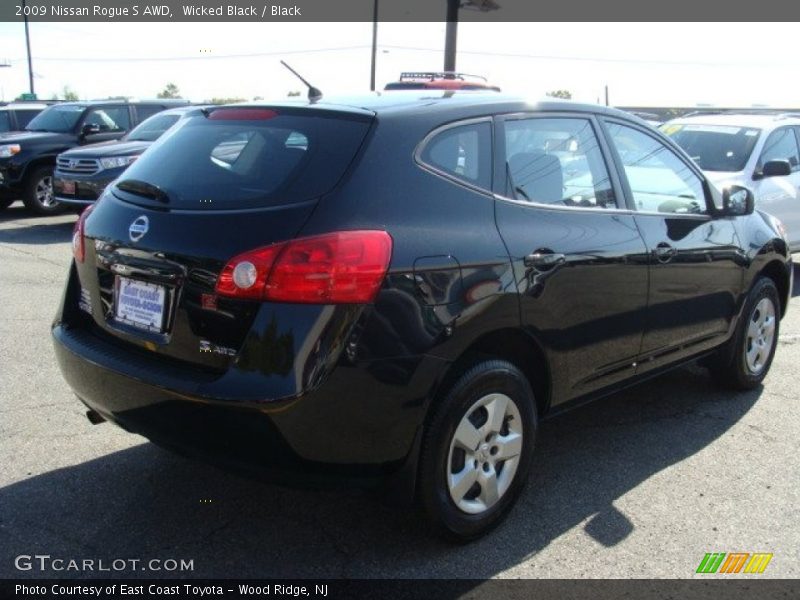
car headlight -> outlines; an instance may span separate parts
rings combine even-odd
[[[0,145],[0,158],[8,158],[17,154],[21,151],[21,146],[18,144],[10,144],[6,145]]]
[[[123,167],[126,167],[135,161],[139,157],[138,156],[123,156],[103,158],[100,159],[100,164],[103,169],[111,169]]]

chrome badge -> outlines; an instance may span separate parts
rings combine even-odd
[[[129,236],[132,242],[137,242],[149,231],[149,219],[143,215],[136,218],[129,227]]]

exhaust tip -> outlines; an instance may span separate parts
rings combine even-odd
[[[91,409],[86,411],[86,416],[89,421],[94,425],[101,424],[107,420],[99,414],[99,413]]]

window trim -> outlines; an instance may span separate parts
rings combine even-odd
[[[600,120],[601,128],[624,190],[627,209],[634,214],[675,218],[687,218],[695,220],[712,220],[718,209],[714,205],[708,185],[708,180],[700,169],[691,160],[687,161],[682,149],[667,136],[662,133],[663,139],[649,131],[635,122],[616,117],[604,116]],[[623,162],[614,144],[607,126],[609,124],[618,124],[638,131],[660,143],[672,151],[674,155],[700,179],[704,194],[706,206],[706,214],[695,214],[670,213],[655,211],[645,211],[637,208]]]
[[[446,180],[487,196],[493,196],[492,186],[495,179],[494,166],[495,145],[494,120],[491,116],[485,116],[454,121],[435,128],[425,135],[417,145],[413,153],[413,161],[424,170],[429,172]],[[441,133],[453,128],[480,123],[488,123],[490,128],[490,151],[489,164],[490,188],[485,188],[453,175],[426,162],[422,159],[422,155],[430,141]]]
[[[591,112],[541,111],[534,112],[518,112],[499,115],[495,118],[496,122],[494,147],[495,153],[494,172],[496,176],[493,182],[493,194],[496,199],[534,208],[573,211],[587,211],[593,214],[601,214],[618,215],[627,213],[628,208],[615,164],[610,161],[610,151],[596,114]],[[614,194],[616,209],[603,209],[581,206],[573,206],[543,203],[532,200],[521,200],[505,196],[505,177],[499,174],[505,172],[505,122],[515,120],[531,120],[534,119],[577,119],[589,122],[599,146],[602,160],[608,174]]]
[[[798,130],[800,126],[794,125],[784,125],[775,128],[764,137],[764,141],[760,149],[758,157],[754,166],[754,174],[760,173],[763,169],[763,158],[766,147],[770,137],[783,130],[788,130],[794,137],[797,154],[799,160],[797,165],[791,165],[791,173],[793,174],[800,171],[800,135],[798,135]]]

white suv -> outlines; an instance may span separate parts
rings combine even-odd
[[[800,252],[800,114],[749,114],[737,113],[688,115],[663,124],[660,129],[681,146],[696,162],[714,184],[721,189],[733,184],[752,190],[758,208],[778,218],[786,229],[791,251]]]

